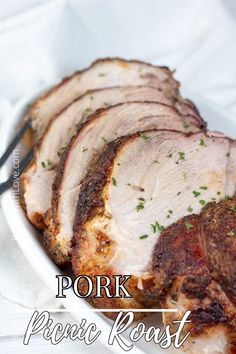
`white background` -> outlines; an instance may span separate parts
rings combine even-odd
[[[17,100],[28,94],[37,87],[46,83],[52,83],[86,65],[98,57],[107,56],[123,56],[127,58],[136,58],[170,66],[177,69],[176,76],[184,86],[214,102],[236,113],[236,0],[97,0],[0,0],[0,121],[9,117],[9,113]],[[28,264],[11,235],[3,217],[0,213],[0,353],[8,354],[15,353],[77,353],[110,352],[98,343],[88,347],[80,343],[67,341],[57,346],[52,346],[37,334],[28,347],[22,346],[22,336],[30,316],[28,312],[19,312],[18,309],[41,307],[55,307],[54,295],[48,291]],[[55,321],[74,321],[69,314],[60,314],[55,316]]]

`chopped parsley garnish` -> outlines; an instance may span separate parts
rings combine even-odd
[[[46,168],[46,165],[44,161],[42,161],[41,164],[43,168]]]
[[[168,213],[166,217],[167,218],[169,219],[173,213],[173,210],[168,210]]]
[[[116,177],[112,177],[112,184],[115,186],[117,186],[117,182],[115,178]]]
[[[200,196],[201,193],[196,191],[194,191],[192,192],[195,198],[199,196]]]
[[[177,194],[178,197],[181,193],[181,192],[180,190]]]
[[[131,183],[127,183],[127,186],[131,186]]]
[[[116,164],[119,166],[122,164],[119,162]]]
[[[200,186],[200,189],[205,190],[209,189],[208,188],[207,186]]]
[[[168,158],[172,158],[172,153],[171,153],[167,155]]]
[[[90,99],[91,100],[95,99],[94,98],[91,94]]]
[[[146,239],[148,236],[148,234],[143,234],[145,235],[142,235],[138,238],[142,239]]]
[[[186,153],[182,152],[177,153],[179,154],[179,160],[184,160],[185,158],[185,154]]]
[[[235,232],[232,230],[228,232],[227,235],[227,236],[232,237],[236,236]]]
[[[217,191],[217,195],[221,195],[221,192],[219,191]]]
[[[155,160],[152,162],[159,164],[161,163],[157,160]]]
[[[229,210],[233,212],[236,212],[236,207],[232,207],[234,206],[230,207],[229,206]]]
[[[107,142],[106,138],[102,137],[101,138],[106,144]]]
[[[206,201],[204,200],[199,200],[199,202],[203,207],[206,203]]]
[[[99,77],[103,77],[106,76],[106,73],[99,73],[98,75]]]
[[[193,210],[191,206],[189,206],[187,210],[189,211],[187,212],[191,212],[189,213],[193,212]]]
[[[201,146],[206,146],[204,147],[208,146],[205,144],[205,140],[201,138],[199,142],[200,147]]]
[[[49,166],[51,165],[51,161],[49,160],[47,160],[48,167]]]
[[[85,147],[84,147],[83,148],[82,152],[85,152],[89,149]]]
[[[152,230],[153,228],[153,233],[156,233],[158,229],[160,232],[161,230],[161,232],[165,230],[165,227],[163,225],[159,224],[160,223],[156,221],[154,224],[151,224]]]
[[[185,223],[185,226],[187,230],[189,230],[194,226],[190,223]]]
[[[144,132],[140,132],[140,137],[141,137],[146,141],[150,139],[150,136],[145,135],[145,133]]]
[[[185,123],[184,121],[183,126],[185,129],[189,128],[189,125],[186,121]]]
[[[225,195],[224,200],[227,200],[231,197],[229,195]]]
[[[139,200],[139,202],[137,206],[136,205],[136,210],[137,212],[143,209],[144,209],[145,198],[141,197],[137,199]]]

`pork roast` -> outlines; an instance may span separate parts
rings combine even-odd
[[[154,101],[165,103],[171,103],[171,100],[165,97],[162,92],[154,88],[138,86],[130,86],[128,87],[117,87],[90,91],[75,101],[60,113],[51,119],[43,136],[36,147],[33,161],[28,169],[23,175],[22,179],[24,187],[24,203],[27,215],[30,221],[38,228],[44,228],[44,214],[51,205],[51,189],[55,174],[55,170],[59,162],[64,149],[82,122],[90,115],[100,108],[124,102],[136,100],[145,101]],[[182,110],[186,111],[186,104],[182,104]]]
[[[177,100],[182,100],[178,92],[179,84],[173,77],[172,71],[165,67],[160,67],[134,60],[127,60],[116,58],[108,58],[106,59],[100,59],[96,61],[89,67],[84,70],[75,73],[47,92],[36,101],[32,106],[28,114],[32,119],[32,126],[36,133],[37,137],[41,136],[50,119],[61,111],[76,99],[87,91],[102,88],[118,86],[139,85],[145,85],[157,88],[162,94],[173,103]],[[192,104],[186,101],[186,106],[191,108]]]
[[[57,173],[53,190],[52,201],[52,208],[47,214],[46,222],[49,229],[45,232],[46,238],[46,243],[54,260],[59,264],[62,264],[70,259],[70,244],[76,205],[78,198],[81,183],[93,158],[104,147],[105,143],[111,141],[117,137],[143,130],[156,128],[165,129],[172,129],[189,132],[194,131],[198,131],[203,127],[201,118],[190,116],[183,116],[176,110],[169,106],[157,103],[147,102],[135,102],[121,104],[102,110],[89,117],[73,139],[66,150],[61,160]]]
[[[148,306],[150,299],[156,302],[160,296],[146,296],[145,288],[150,288],[153,280],[152,271],[152,254],[161,232],[170,225],[185,216],[199,213],[204,205],[213,200],[218,201],[226,195],[232,195],[235,190],[236,177],[235,173],[236,167],[235,156],[231,156],[231,152],[236,144],[228,138],[204,132],[189,134],[174,131],[162,130],[146,132],[118,139],[108,145],[86,176],[80,189],[79,201],[76,210],[72,248],[72,264],[75,275],[86,274],[91,276],[98,275],[110,275],[119,274],[132,276],[128,287],[134,298],[129,301],[129,306]],[[122,298],[107,302],[106,298],[96,300],[92,295],[90,301],[97,307],[111,307],[118,308],[127,306],[127,299]],[[175,243],[181,255],[181,244]],[[196,247],[189,251],[195,255]],[[179,262],[177,254],[173,261]]]
[[[213,202],[204,207],[200,215],[187,216],[180,220],[163,231],[159,240],[156,245],[153,253],[152,268],[154,279],[154,285],[147,291],[150,297],[159,298],[164,308],[177,308],[179,313],[164,314],[164,322],[168,323],[182,317],[186,310],[191,310],[191,322],[186,329],[191,330],[191,335],[184,347],[191,353],[199,353],[199,346],[207,353],[236,353],[236,274],[235,266],[236,258],[236,198],[229,199],[227,195],[225,199],[217,204]]]

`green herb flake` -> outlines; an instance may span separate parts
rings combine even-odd
[[[190,205],[187,210],[187,211],[191,213],[192,211],[193,213],[193,209]]]
[[[44,161],[42,161],[41,164],[43,168],[46,168],[46,165]]]
[[[132,183],[127,183],[127,187],[128,185],[130,188],[131,184]]]
[[[107,142],[106,138],[102,137],[101,138],[106,144]]]
[[[89,148],[83,147],[82,152],[86,152],[88,149]]]
[[[208,146],[205,144],[205,140],[201,138],[199,142],[200,147],[201,146],[206,146],[204,147]]]
[[[206,201],[204,200],[199,200],[199,202],[203,207],[206,203]]]
[[[154,160],[153,163],[159,164],[161,163],[157,160]]]
[[[230,207],[229,206],[229,210],[233,212],[236,212],[236,207],[232,207],[234,206]]]
[[[234,231],[232,230],[228,232],[227,235],[227,236],[231,237],[235,237],[236,235]]]
[[[179,196],[181,193],[181,191],[180,191],[175,195]]]
[[[185,154],[186,153],[182,152],[177,153],[179,154],[179,160],[184,160],[185,158]]]
[[[140,137],[141,137],[146,141],[150,139],[150,136],[145,135],[145,133],[144,132],[140,132]]]
[[[172,153],[171,153],[167,155],[168,158],[172,158],[173,154],[172,156]]]
[[[145,235],[142,235],[138,238],[142,239],[146,239],[148,236],[148,234],[143,234]]]
[[[51,164],[51,162],[48,158],[47,163],[49,167]]]
[[[221,195],[221,192],[219,191],[217,191],[217,195]]]
[[[158,222],[157,221],[153,224],[151,224],[152,230],[153,228],[153,233],[156,233],[158,229],[160,232],[161,232],[165,230],[165,227]]]
[[[189,230],[194,227],[193,226],[191,223],[185,223],[185,226],[187,230]]]
[[[122,164],[118,162],[117,165],[120,166]]]
[[[89,97],[91,101],[92,99],[93,101],[94,97],[92,95]]]
[[[195,198],[196,198],[201,195],[201,193],[196,191],[194,191],[192,192]]]
[[[173,214],[173,210],[169,210],[167,211],[171,214]]]
[[[224,200],[226,200],[230,199],[230,196],[229,195],[225,195]]]
[[[203,190],[207,190],[209,188],[206,186],[200,186],[199,188]]]
[[[188,127],[189,129],[189,124],[186,122],[183,123],[183,128],[187,129]]]
[[[143,209],[144,209],[145,198],[141,197],[137,199],[139,200],[139,202],[137,206],[136,207],[136,211],[138,212]]]
[[[117,186],[117,182],[115,178],[116,177],[112,177],[112,184],[115,186]]]
[[[103,77],[106,76],[106,73],[99,73],[98,75],[99,77]]]

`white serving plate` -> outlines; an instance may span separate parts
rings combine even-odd
[[[2,208],[10,228],[16,240],[30,263],[46,285],[52,289],[53,293],[57,294],[57,283],[55,278],[57,274],[62,274],[62,270],[55,266],[48,256],[42,244],[42,237],[27,220],[23,212],[14,198],[12,191],[7,191],[2,198]],[[90,323],[96,323],[98,329],[102,331],[99,340],[112,351],[116,353],[123,352],[116,342],[112,347],[108,344],[108,337],[111,329],[112,321],[108,320],[103,314],[91,311],[91,307],[83,300],[76,297],[72,291],[67,291],[67,298],[61,302],[67,308],[71,310],[71,313],[76,320],[80,322],[83,317]],[[183,96],[187,97],[195,103],[204,119],[208,122],[209,129],[221,131],[232,137],[236,137],[236,117],[232,114],[221,108],[209,102],[197,95],[187,90],[182,90]],[[0,138],[1,144],[1,154],[5,149],[12,137],[14,135],[28,105],[46,88],[38,90],[33,94],[21,100],[15,107],[11,117],[6,117],[3,124]],[[157,345],[143,341],[138,341],[130,352],[139,354],[144,353],[167,353],[176,353],[177,350],[161,350]],[[12,166],[10,157],[8,163],[2,168],[1,175],[1,181],[5,180],[10,174]],[[146,321],[157,326],[160,325],[160,316],[156,315]],[[124,335],[126,343],[128,340],[128,333]],[[178,353],[182,352],[178,350]]]

